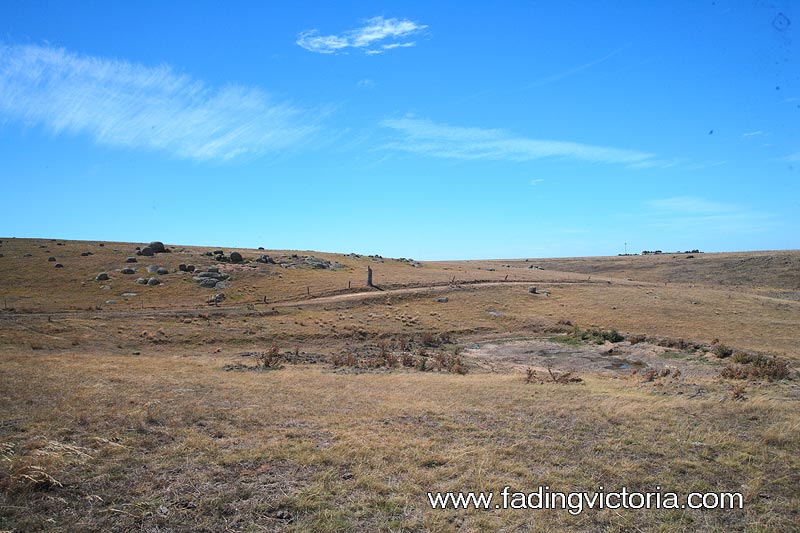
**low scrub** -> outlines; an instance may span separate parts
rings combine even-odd
[[[791,372],[787,361],[781,358],[762,355],[737,352],[732,358],[733,363],[726,365],[720,372],[721,377],[728,379],[765,379],[772,381],[786,379],[790,376]]]

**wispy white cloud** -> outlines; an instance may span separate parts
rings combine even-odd
[[[406,19],[386,18],[379,16],[365,20],[361,27],[347,31],[339,35],[321,35],[317,29],[304,31],[299,34],[296,44],[309,51],[326,54],[332,54],[344,51],[349,48],[359,49],[368,54],[378,54],[386,50],[415,46],[416,42],[403,40],[429,27]],[[382,43],[387,40],[395,41],[388,43]]]
[[[710,162],[705,162],[693,164],[689,164],[686,168],[689,170],[701,170],[721,166],[727,164],[727,161],[714,161]]]
[[[538,178],[537,179],[533,179],[529,182],[532,186],[536,186],[544,182],[546,180]]]
[[[261,89],[234,85],[213,88],[196,79],[176,73],[168,66],[149,67],[124,61],[74,54],[58,47],[0,45],[0,115],[30,125],[43,125],[54,133],[86,134],[100,144],[124,147],[152,149],[195,160],[226,160],[259,156],[272,151],[284,150],[304,141],[317,129],[317,120],[288,104],[273,101]]]
[[[800,152],[796,152],[796,153],[791,154],[782,158],[786,161],[793,162],[800,162]]]
[[[381,47],[385,50],[389,50],[397,48],[404,48],[416,46],[416,42],[414,41],[410,41],[412,42],[398,43],[393,43],[384,45]]]
[[[694,233],[701,227],[705,234],[716,232],[739,232],[754,233],[766,231],[776,225],[776,217],[771,214],[755,211],[739,205],[709,200],[703,198],[688,196],[680,196],[649,201],[644,204],[647,210],[648,225],[655,228]]]
[[[765,132],[761,130],[757,130],[759,131],[755,131],[744,133],[740,136],[744,139],[749,139],[766,135],[766,132]]]
[[[387,148],[410,152],[426,156],[466,160],[504,160],[521,162],[545,158],[561,158],[603,163],[632,164],[647,161],[653,158],[652,154],[637,151],[563,141],[534,139],[517,137],[503,130],[493,129],[458,127],[435,123],[428,120],[412,118],[383,120],[381,125],[399,134],[400,138],[387,144]]]
[[[605,55],[588,62],[562,71],[548,76],[534,82],[526,87],[527,88],[539,87],[556,82],[579,73],[580,72],[607,61],[609,60],[630,46],[630,44],[627,44]]]

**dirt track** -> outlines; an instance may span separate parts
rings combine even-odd
[[[487,281],[459,283],[455,284],[368,290],[357,292],[350,292],[321,296],[313,296],[303,299],[279,301],[265,303],[257,300],[236,306],[212,305],[185,307],[177,307],[131,309],[120,311],[107,310],[87,311],[61,311],[42,313],[0,313],[0,320],[24,317],[86,317],[101,316],[111,318],[122,318],[151,315],[168,316],[176,314],[193,315],[211,313],[225,315],[238,315],[260,310],[282,307],[293,307],[311,305],[322,305],[332,303],[418,294],[446,293],[473,288],[504,286],[524,286],[551,287],[565,284],[574,285],[589,285],[610,283],[599,279],[595,281],[568,281],[548,282],[526,281]],[[625,285],[643,286],[652,284],[648,283],[624,281]],[[536,296],[546,297],[545,292]]]

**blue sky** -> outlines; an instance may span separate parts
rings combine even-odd
[[[0,178],[4,197],[0,231],[3,236],[132,241],[370,253],[426,259],[608,255],[646,249],[719,251],[800,248],[800,60],[798,3],[780,0],[771,2],[282,2],[0,2]]]

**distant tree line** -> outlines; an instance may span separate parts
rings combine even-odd
[[[648,251],[650,250],[644,250],[640,255],[660,255],[665,252],[663,252],[660,250]],[[691,250],[671,252],[677,254],[685,254],[704,253],[696,249]]]

